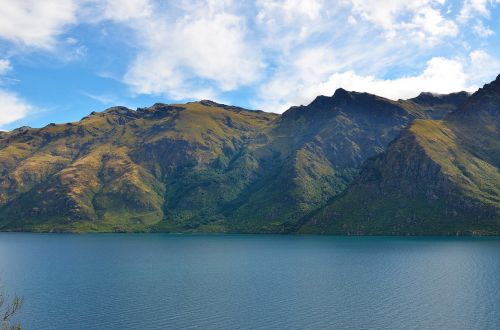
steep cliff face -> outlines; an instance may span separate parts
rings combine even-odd
[[[402,233],[427,233],[439,227],[430,226],[442,221],[451,223],[446,233],[470,230],[466,225],[459,228],[448,220],[454,217],[466,224],[472,213],[479,221],[495,217],[498,202],[498,134],[491,118],[479,120],[476,127],[473,119],[459,120],[459,116],[469,116],[470,108],[487,109],[495,118],[494,104],[498,104],[489,88],[482,97],[460,93],[445,95],[422,94],[415,99],[394,101],[369,94],[337,90],[333,96],[320,96],[307,106],[293,107],[281,115],[243,109],[207,101],[173,105],[159,104],[135,110],[117,106],[100,113],[93,113],[78,122],[35,129],[23,127],[13,131],[0,133],[0,228],[4,230],[79,231],[261,232]],[[434,222],[422,222],[418,206],[429,207],[434,207]],[[386,216],[407,221],[415,228],[433,228],[428,231],[407,228]],[[466,129],[479,132],[474,138],[465,133]],[[431,204],[436,200],[452,202]]]
[[[500,177],[499,166],[500,138],[498,129],[500,120],[500,78],[487,85],[473,95],[460,107],[441,121],[433,120],[417,120],[388,148],[385,153],[367,162],[358,181],[349,188],[342,197],[335,200],[312,217],[302,231],[320,231],[334,233],[371,234],[375,233],[408,234],[498,234],[500,230]]]

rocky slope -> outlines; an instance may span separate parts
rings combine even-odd
[[[60,125],[52,124],[40,129],[22,128],[0,134],[0,229],[5,230],[65,231],[121,231],[323,233],[470,233],[470,222],[482,221],[488,225],[476,227],[475,232],[493,233],[498,222],[498,132],[492,123],[498,113],[498,103],[487,85],[484,90],[470,96],[464,92],[447,95],[424,93],[413,99],[394,101],[368,94],[337,90],[332,97],[320,96],[307,106],[293,107],[281,115],[243,109],[205,101],[174,105],[156,104],[152,107],[134,110],[118,107],[90,115],[75,123]],[[422,223],[419,207],[427,208],[429,198],[437,201],[432,216]],[[450,163],[460,171],[451,176],[442,168]],[[447,228],[433,224],[441,222],[449,224]],[[476,131],[476,138],[468,134],[466,130]],[[491,113],[477,116],[476,111]],[[471,118],[481,117],[474,125]],[[439,203],[454,200],[455,204]]]

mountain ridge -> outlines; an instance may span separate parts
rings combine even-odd
[[[31,231],[117,232],[128,231],[278,233],[378,234],[498,234],[499,202],[494,198],[498,188],[498,136],[496,122],[498,112],[497,85],[494,81],[472,95],[462,92],[443,95],[423,93],[412,99],[395,101],[371,94],[337,89],[332,96],[319,96],[306,106],[291,107],[281,115],[227,105],[208,100],[178,104],[157,103],[149,107],[134,110],[119,106],[92,113],[73,123],[51,124],[41,128],[22,128],[0,133],[0,230]],[[435,213],[431,222],[421,219],[427,215],[417,210],[430,206]],[[459,121],[460,111],[480,119]],[[419,202],[412,206],[407,202],[416,197]],[[478,109],[475,115],[465,109]],[[463,203],[450,203],[455,197]],[[455,221],[441,221],[446,217]]]

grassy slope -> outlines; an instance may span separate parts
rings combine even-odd
[[[42,129],[31,129],[20,132],[12,132],[0,140],[0,160],[3,170],[0,181],[2,187],[1,204],[1,221],[7,228],[20,230],[129,231],[144,230],[164,219],[165,197],[175,182],[183,186],[182,173],[189,169],[190,175],[202,174],[208,165],[229,162],[229,157],[244,146],[247,140],[263,132],[276,115],[231,108],[223,108],[211,103],[204,102],[170,106],[159,105],[136,112],[123,108],[113,108],[103,113],[95,113],[76,123],[65,125],[50,125]],[[176,199],[189,199],[189,195],[181,194]]]

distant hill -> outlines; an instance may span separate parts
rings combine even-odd
[[[293,107],[281,115],[229,106],[206,100],[184,104],[159,104],[135,110],[115,106],[100,113],[92,113],[78,122],[35,129],[24,127],[0,134],[0,230],[37,231],[113,232],[130,231],[274,233],[387,234],[443,234],[447,235],[500,234],[500,147],[498,125],[500,110],[500,78],[472,95],[463,92],[444,95],[424,93],[413,99],[394,101],[370,94],[337,90],[333,96],[320,96],[307,106]]]

